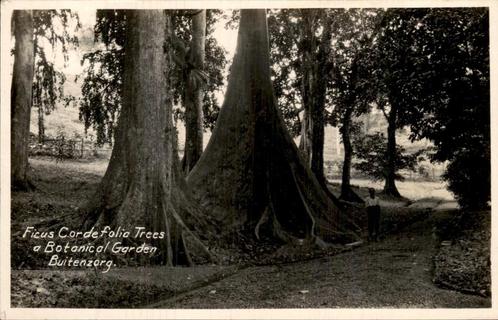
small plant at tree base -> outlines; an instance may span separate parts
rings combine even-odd
[[[375,180],[384,180],[387,176],[387,138],[381,133],[373,133],[375,134],[359,135],[355,136],[354,141],[354,155],[359,161],[353,165],[354,168],[365,174]],[[409,170],[416,171],[418,162],[424,160],[422,154],[425,153],[423,149],[411,154],[407,154],[405,148],[397,144],[396,149],[396,160],[395,164],[396,174],[396,180],[404,181],[404,177],[398,172],[405,169]]]

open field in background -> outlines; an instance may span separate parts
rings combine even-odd
[[[403,181],[397,181],[396,185],[402,196],[412,200],[418,200],[426,198],[435,198],[447,201],[453,201],[454,197],[452,193],[447,190],[445,182],[437,181],[410,181],[407,180]],[[384,185],[384,181],[373,181],[365,179],[352,179],[350,184],[360,187],[371,187],[381,191]],[[340,179],[333,179],[328,181],[333,184],[340,185],[341,181]]]
[[[90,127],[85,134],[84,124],[79,119],[79,107],[72,105],[65,107],[59,104],[56,110],[45,116],[45,130],[47,137],[55,137],[62,132],[66,139],[72,139],[76,136],[83,137],[85,142],[85,154],[91,153],[95,150],[98,157],[109,158],[111,146],[107,145],[102,146],[92,147],[95,140],[95,131]],[[342,143],[338,134],[337,128],[330,126],[325,126],[325,132],[324,155],[325,168],[326,174],[330,180],[335,181],[340,178],[341,172],[337,165],[342,163],[343,159]],[[398,130],[397,137],[397,142],[411,152],[431,145],[427,140],[411,142],[408,138],[409,130]],[[369,124],[368,131],[385,130],[386,123],[382,115],[375,112],[368,116],[368,120],[363,120]],[[426,197],[428,193],[424,187],[419,188],[408,182],[399,183],[400,192],[409,194],[414,193],[414,198]],[[68,76],[64,88],[65,93],[73,96],[77,98],[81,96],[80,87],[81,80],[74,82],[74,76]],[[444,165],[440,164],[433,164],[428,161],[424,161],[423,164],[428,170],[429,176],[433,180],[438,180],[444,170]],[[176,125],[178,132],[178,147],[180,155],[182,156],[185,142],[185,130],[184,125],[180,120]],[[30,132],[35,135],[38,135],[38,118],[37,109],[32,110]],[[364,179],[362,179],[351,183],[363,186],[368,185],[372,185],[377,186],[377,184]],[[437,186],[433,189],[438,193],[434,196],[445,198],[452,197],[448,192],[439,192]],[[211,131],[205,131],[204,140],[204,148],[206,147],[211,136]],[[405,177],[409,179],[412,174],[416,180],[418,175],[414,173],[406,173]],[[300,137],[296,137],[294,140],[298,146]],[[354,169],[351,175],[355,176]],[[329,168],[330,163],[335,164]],[[99,161],[100,166],[103,161]],[[80,141],[80,137],[76,140]],[[414,188],[418,190],[411,190]]]
[[[88,160],[71,159],[71,160],[56,161],[53,157],[31,157],[29,160],[31,166],[36,170],[42,169],[60,171],[76,172],[84,174],[90,174],[97,175],[102,177],[107,169],[108,164],[110,155],[105,155],[105,157]]]
[[[50,137],[55,137],[59,131],[63,131],[67,138],[72,138],[75,133],[83,136],[85,132],[83,123],[79,119],[79,108],[72,105],[72,104],[66,107],[60,102],[58,102],[55,110],[51,111],[49,114],[44,116],[45,126],[45,134]],[[66,80],[63,87],[64,94],[70,96],[77,98],[81,98],[81,80],[75,81],[75,76],[66,74]],[[32,108],[30,126],[30,132],[33,134],[38,135],[38,111],[36,108]],[[93,130],[90,128],[88,135],[94,134]]]

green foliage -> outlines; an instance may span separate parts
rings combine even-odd
[[[287,127],[290,133],[295,136],[300,135],[301,125],[299,114],[302,110],[302,96],[300,86],[300,82],[302,77],[299,47],[302,24],[302,17],[300,11],[295,9],[268,10],[268,27],[270,43],[270,52],[271,74],[275,95],[278,101],[278,105],[282,114]]]
[[[102,48],[95,50],[84,55],[82,63],[86,63],[84,83],[82,91],[83,97],[80,103],[80,118],[84,123],[86,129],[93,127],[96,131],[98,144],[111,143],[117,119],[121,105],[121,87],[124,57],[124,48],[126,41],[126,10],[98,10],[95,28],[95,42],[103,44]],[[219,19],[221,11],[217,10],[207,10],[206,43],[206,56],[204,70],[196,70],[190,73],[200,85],[205,86],[206,92],[204,98],[204,128],[213,128],[220,108],[219,104],[216,98],[216,93],[224,83],[223,71],[227,62],[225,57],[226,53],[224,49],[220,47],[213,35],[213,26]],[[172,22],[174,26],[174,33],[169,44],[173,50],[172,59],[174,63],[170,75],[173,98],[175,119],[183,119],[183,99],[186,77],[191,66],[188,60],[189,43],[191,38],[190,30],[192,10],[179,10],[172,13]]]
[[[86,129],[93,125],[97,136],[97,140],[102,143],[111,141],[108,138],[112,137],[121,103],[121,75],[123,71],[124,51],[115,47],[110,46],[104,50],[98,50],[85,54],[83,58],[91,65],[86,70],[86,77],[82,86],[82,94],[83,98],[80,102],[80,118],[84,123]]]
[[[328,83],[330,79],[332,63],[330,55],[322,55],[329,51],[331,44],[329,30],[325,33],[324,26],[333,23],[333,16],[334,10],[328,9],[279,9],[268,11],[268,27],[270,38],[270,59],[272,80],[279,107],[289,132],[294,136],[299,135],[301,130],[301,121],[299,115],[304,109],[304,104],[311,104],[313,99],[317,98],[317,94],[312,93],[309,82],[313,82],[312,78],[305,79],[305,72],[311,77],[312,70],[318,69],[320,73],[320,81]],[[330,107],[330,96],[325,94],[325,105]],[[319,66],[309,65],[309,60],[319,64]],[[327,118],[331,110],[325,110]],[[315,31],[312,35],[307,30]]]
[[[356,169],[376,180],[385,180],[387,176],[387,140],[382,133],[374,133],[376,134],[360,135],[355,135],[354,144],[354,153],[359,162],[352,164]],[[396,180],[404,181],[404,177],[398,172],[401,170],[407,170],[416,171],[418,162],[424,159],[422,155],[425,150],[421,150],[407,155],[405,148],[397,144],[396,149],[395,173]]]
[[[195,82],[204,87],[203,108],[203,112],[204,116],[203,120],[204,128],[213,129],[221,106],[217,100],[216,95],[224,84],[223,70],[225,69],[227,62],[226,57],[227,53],[225,49],[219,45],[216,39],[213,35],[214,31],[214,26],[219,20],[222,15],[222,10],[206,10],[206,29],[205,52],[204,70],[197,70],[189,60],[189,44],[192,37],[190,29],[191,27],[191,16],[196,13],[196,10],[179,10],[173,17],[173,23],[175,30],[175,36],[172,38],[174,53],[172,57],[175,63],[171,75],[173,91],[173,101],[176,106],[174,109],[175,120],[184,120],[184,115],[183,102],[187,77],[193,77]]]
[[[489,147],[478,147],[470,149],[456,149],[452,160],[448,165],[445,173],[443,176],[448,182],[448,189],[453,192],[462,208],[475,209],[483,209],[487,208],[490,198],[491,178],[490,173],[491,167],[490,160]]]
[[[382,18],[383,10],[379,9],[335,9],[332,14],[333,20],[332,37],[333,49],[331,53],[333,66],[332,76],[330,80],[330,98],[334,107],[330,120],[332,124],[342,127],[345,121],[349,121],[351,116],[357,116],[369,110],[372,97],[375,93],[365,89],[368,85],[369,77],[365,72],[363,65],[370,63],[368,54],[373,46],[373,42],[378,31],[379,20]]]
[[[83,55],[82,64],[87,66],[84,71],[85,76],[82,87],[82,97],[79,103],[80,113],[79,118],[84,122],[85,130],[93,126],[96,133],[96,140],[101,144],[112,141],[113,133],[117,123],[118,114],[121,104],[121,89],[124,58],[125,31],[126,21],[125,11],[121,10],[97,10],[97,15],[96,24],[94,27],[94,39],[95,43],[102,43],[104,46],[98,46],[96,50],[87,53]]]
[[[351,113],[360,114],[367,110],[369,99],[364,98],[364,94],[372,94],[371,91],[363,90],[363,83],[367,78],[360,75],[358,65],[370,58],[365,54],[370,48],[373,35],[380,16],[381,10],[377,9],[321,9],[316,11],[311,23],[316,31],[314,40],[317,48],[321,46],[331,46],[330,55],[322,61],[320,78],[327,83],[325,118],[334,125],[341,125],[343,115],[348,109]],[[302,32],[305,22],[303,18],[305,13],[303,9],[281,9],[268,11],[268,25],[270,37],[270,50],[272,76],[275,92],[281,112],[288,128],[293,135],[299,135],[301,127],[299,114],[302,110],[303,96],[303,69],[301,57],[304,49],[310,46],[309,41]],[[331,36],[330,43],[320,43],[325,39],[321,38],[325,25],[330,25]],[[232,20],[237,20],[235,15]]]
[[[420,113],[412,106],[421,99],[422,82],[426,80],[426,75],[420,67],[420,62],[425,58],[417,49],[415,45],[419,39],[415,27],[428,9],[388,9],[383,13],[376,32],[372,48],[366,52],[365,63],[360,66],[362,74],[368,76],[364,89],[370,93],[365,96],[370,98],[370,102],[375,104],[383,112],[387,120],[391,116],[395,121],[395,127],[400,128],[419,119]]]
[[[489,17],[487,8],[432,8],[428,9],[388,9],[381,24],[382,30],[379,35],[374,49],[370,51],[370,69],[366,72],[372,75],[369,89],[378,93],[376,98],[380,105],[397,107],[397,126],[410,125],[413,139],[427,138],[434,142],[437,149],[431,159],[435,161],[451,161],[444,176],[462,206],[479,208],[485,206],[490,197],[490,156],[489,43]]]
[[[33,15],[35,54],[35,69],[33,83],[33,107],[42,109],[42,112],[47,114],[54,110],[57,102],[62,100],[67,105],[72,100],[64,95],[63,86],[66,79],[64,73],[57,69],[54,64],[54,60],[57,54],[62,54],[64,61],[68,60],[68,47],[78,45],[78,39],[74,34],[81,26],[77,14],[67,9],[61,10],[34,10]],[[47,56],[46,48],[51,48],[52,57]]]

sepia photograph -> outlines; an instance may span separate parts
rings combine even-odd
[[[475,311],[481,319],[498,317],[492,301],[492,239],[491,84],[490,18],[493,7],[489,1],[426,3],[369,1],[272,2],[251,4],[153,1],[103,2],[68,1],[61,4],[24,1],[2,1],[2,93],[1,114],[2,296],[1,320],[47,316],[36,312],[40,308],[68,317],[99,318],[98,314],[78,313],[94,309],[143,311],[180,310],[167,316],[202,317],[261,318],[268,309],[273,318],[392,318],[399,309],[416,310],[403,316],[415,320],[417,311],[450,310],[430,315],[439,319]],[[372,313],[341,314],[342,310],[373,309]],[[289,309],[318,313],[289,313]]]

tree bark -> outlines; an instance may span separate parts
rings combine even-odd
[[[43,110],[41,106],[38,106],[38,110],[37,108],[38,114],[38,142],[41,144],[45,143],[44,142],[45,133],[44,118],[44,114]]]
[[[32,101],[32,93],[34,66],[33,16],[31,10],[15,10],[13,14],[15,45],[13,75],[11,91],[11,180],[12,190],[22,190],[27,191],[33,187],[28,176],[28,154],[30,130],[30,117]]]
[[[261,234],[287,242],[293,242],[299,239],[305,239],[313,243],[323,244],[323,240],[333,242],[350,241],[357,238],[355,225],[337,206],[337,199],[330,199],[304,160],[285,127],[282,117],[278,110],[270,77],[269,51],[266,12],[263,8],[256,10],[241,10],[241,14],[236,53],[234,58],[225,99],[210,141],[200,160],[187,177],[187,182],[203,206],[209,210],[225,234],[251,231],[258,239]]]
[[[165,47],[171,32],[170,17],[161,10],[138,10],[127,13],[127,27],[123,81],[123,104],[117,127],[114,146],[109,165],[97,192],[87,208],[88,212],[85,223],[87,228],[93,225],[108,225],[130,229],[136,226],[144,226],[151,231],[165,232],[166,238],[152,242],[159,248],[160,253],[153,262],[169,265],[189,265],[197,261],[203,261],[212,258],[200,239],[207,240],[217,231],[215,227],[192,201],[179,167],[179,161],[176,149],[176,134],[172,120],[172,99],[167,75],[170,67],[168,51]]]
[[[387,157],[386,178],[383,192],[388,195],[396,197],[402,197],[397,189],[395,182],[396,176],[396,139],[397,115],[397,107],[393,104],[391,104],[391,109],[387,116],[388,123],[387,134],[388,132],[387,151]]]
[[[316,52],[317,44],[317,40],[315,35],[314,22],[314,11],[311,9],[304,9],[301,11],[302,17],[301,40],[301,57],[302,69],[301,90],[303,109],[303,118],[301,124],[301,137],[299,146],[305,161],[311,169],[311,164],[313,145],[312,135],[314,122],[312,116],[314,94],[313,90],[314,88],[313,84],[314,80],[313,65],[315,63],[314,54]]]
[[[347,84],[347,90],[349,93],[345,95],[345,100],[342,106],[341,112],[342,116],[340,120],[340,131],[344,147],[344,156],[342,172],[341,194],[340,199],[345,201],[363,203],[363,199],[352,190],[350,181],[351,179],[351,169],[352,165],[353,149],[351,141],[351,129],[353,112],[356,108],[356,104],[357,96],[356,96],[358,76],[357,71],[357,55],[352,62],[350,79],[345,79],[341,72],[337,69],[335,76],[340,79],[340,83]]]
[[[206,10],[201,10],[192,17],[192,39],[188,59],[189,72],[188,70],[185,92],[185,125],[186,129],[185,150],[182,165],[183,171],[186,173],[190,172],[201,156],[203,149],[203,111],[202,107],[203,97],[203,86],[200,81],[193,76],[192,70],[203,71],[204,67],[205,53],[206,25]]]
[[[344,156],[342,172],[341,192],[340,199],[351,202],[363,202],[363,200],[352,190],[351,185],[351,170],[353,153],[353,149],[351,141],[351,125],[352,109],[350,108],[345,111],[342,119],[342,123],[340,131],[342,138],[344,149]]]
[[[351,142],[350,137],[351,115],[351,111],[346,109],[343,119],[342,125],[340,130],[342,137],[344,149],[344,158],[342,171],[341,194],[340,198],[344,200],[349,200],[350,196],[351,187],[350,183],[351,175],[351,171],[352,155],[353,151]]]

